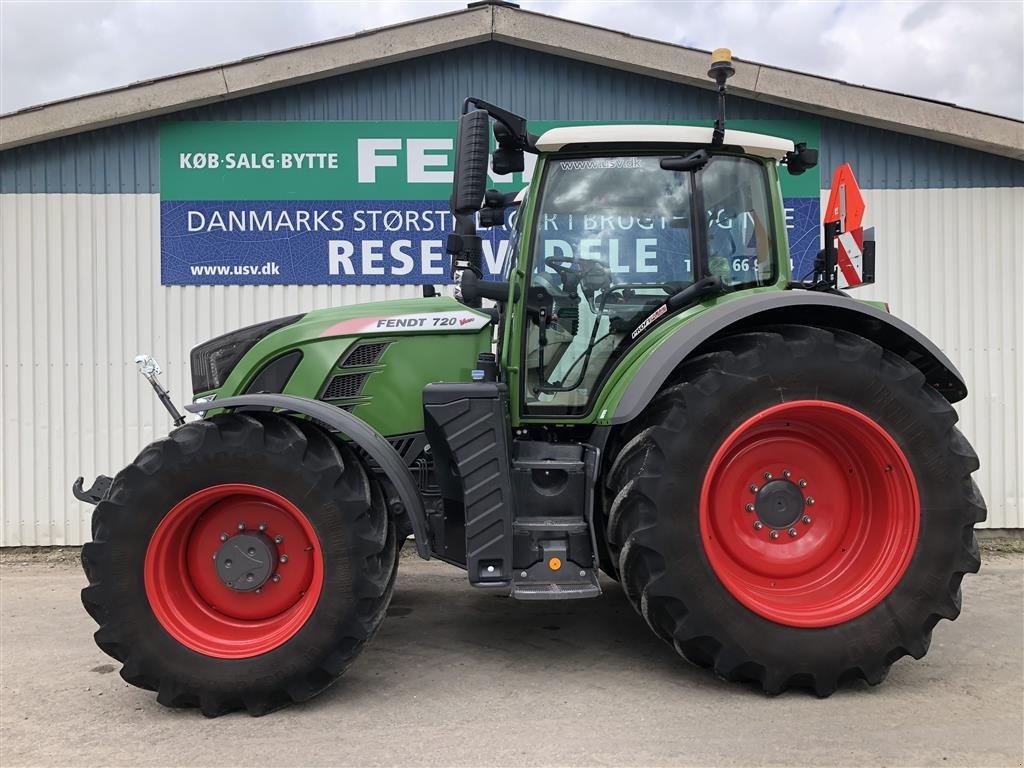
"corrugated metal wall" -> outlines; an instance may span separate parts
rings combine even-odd
[[[981,470],[974,475],[988,503],[989,517],[984,528],[1024,528],[1024,485],[1020,476],[1024,461],[1024,420],[1022,362],[1024,351],[1024,267],[1021,262],[1019,240],[1024,228],[1024,187],[1007,189],[867,190],[864,195],[867,205],[866,221],[876,226],[878,242],[877,284],[853,291],[854,297],[889,301],[892,311],[936,342],[965,376],[970,395],[955,407],[961,417],[960,427],[981,458]]]
[[[179,402],[189,396],[186,353],[194,343],[250,322],[331,305],[415,295],[418,288],[394,286],[160,287],[156,121],[143,121],[0,153],[0,411],[0,545],[77,544],[89,539],[89,508],[72,500],[68,488],[73,475],[116,471],[150,440],[167,432],[169,421],[129,360],[140,351],[156,354],[168,371],[166,379]],[[876,129],[822,120],[824,168],[849,159],[857,169],[880,237],[880,285],[869,291],[891,301],[896,312],[935,339],[966,374],[973,394],[962,406],[963,426],[984,460],[978,478],[990,505],[989,527],[1024,527],[1021,497],[1021,270],[1016,239],[1024,229],[1024,164]],[[471,93],[507,104],[536,118],[665,120],[711,118],[712,101],[707,92],[498,44],[489,44],[194,110],[172,119],[432,119],[453,118],[463,95]],[[806,113],[735,99],[729,113],[738,118],[813,118]]]
[[[178,403],[191,399],[187,352],[197,342],[251,323],[321,307],[418,295],[417,286],[332,286],[162,287],[159,283],[159,198],[155,195],[36,195],[0,195],[0,326],[0,357],[4,361],[0,385],[0,502],[3,524],[0,546],[78,544],[88,540],[91,508],[70,498],[70,481],[78,474],[112,473],[130,461],[144,445],[167,433],[171,423],[131,361],[140,351],[154,354],[166,369],[163,379]]]
[[[497,43],[487,43],[185,111],[164,118],[144,120],[15,149],[0,154],[0,193],[20,192],[141,193],[159,191],[158,126],[161,120],[455,120],[466,95],[475,95],[503,105],[533,119],[633,121],[714,120],[716,102],[709,91]],[[807,119],[821,122],[821,166],[828,170],[846,161],[854,165],[864,188],[910,188],[1024,186],[1024,164],[951,145],[818,116],[805,112],[746,99],[730,98],[729,117],[735,119]]]
[[[147,443],[166,433],[170,422],[130,361],[137,352],[151,352],[167,367],[166,381],[179,401],[189,395],[187,350],[198,341],[259,320],[332,305],[416,295],[414,286],[160,287],[159,282],[159,201],[156,195],[1,195],[0,200],[0,250],[2,261],[0,358],[4,361],[0,385],[0,503],[3,509],[2,545],[80,543],[88,539],[89,508],[69,498],[69,481],[78,472],[88,476],[121,468]],[[1024,189],[967,189],[963,190],[868,190],[869,219],[877,226],[880,238],[879,283],[858,295],[889,300],[895,312],[935,340],[967,376],[972,395],[958,406],[963,428],[983,460],[977,477],[990,506],[989,527],[1024,527],[1020,473],[1022,459],[1021,300],[1022,269],[1015,240],[1024,227]]]

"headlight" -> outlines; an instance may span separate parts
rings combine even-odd
[[[193,394],[220,388],[237,363],[258,341],[274,331],[298,321],[304,315],[296,315],[247,327],[213,339],[197,346],[191,351],[191,366]]]

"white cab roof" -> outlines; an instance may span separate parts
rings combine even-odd
[[[598,125],[563,127],[551,129],[541,135],[536,145],[541,152],[555,152],[571,145],[596,143],[607,144],[621,143],[629,145],[641,143],[711,145],[713,131],[711,127],[649,125]],[[794,150],[794,144],[791,140],[755,133],[726,129],[724,144],[730,146],[740,146],[747,154],[780,160],[789,152]]]

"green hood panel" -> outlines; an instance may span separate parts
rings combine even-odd
[[[347,390],[358,390],[354,396],[328,401],[353,412],[385,436],[422,431],[422,389],[426,384],[439,381],[469,381],[479,353],[491,350],[492,325],[490,315],[468,308],[448,296],[367,303],[312,311],[296,322],[271,333],[256,343],[239,361],[215,396],[222,398],[245,393],[256,375],[269,363],[296,349],[303,355],[282,393],[320,400],[335,376],[349,377]],[[362,339],[387,344],[382,355],[372,365],[339,367],[349,349],[359,345]]]

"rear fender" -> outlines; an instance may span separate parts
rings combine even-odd
[[[900,355],[921,370],[929,384],[952,403],[963,399],[967,393],[965,382],[955,366],[933,342],[904,321],[878,308],[842,295],[802,290],[789,290],[752,295],[741,300],[725,302],[700,313],[662,341],[630,375],[631,379],[615,407],[612,424],[626,423],[639,415],[682,361],[695,352],[700,345],[716,336],[781,323],[793,323],[848,331],[863,336]]]
[[[417,552],[424,559],[429,559],[430,549],[424,505],[416,483],[405,461],[386,439],[366,423],[351,413],[325,403],[296,396],[279,394],[248,394],[207,402],[185,405],[188,412],[199,413],[215,409],[248,408],[275,409],[307,416],[346,436],[359,446],[378,464],[395,487],[400,501],[408,515],[415,539]]]

